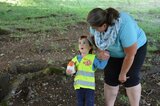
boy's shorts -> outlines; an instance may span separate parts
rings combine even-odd
[[[140,71],[144,61],[146,55],[147,47],[147,43],[145,44],[141,47],[138,49],[136,54],[132,65],[130,69],[127,74],[127,77],[129,77],[125,83],[124,81],[123,85],[126,87],[132,87],[138,85],[140,81]],[[104,70],[104,73],[105,77],[104,76],[105,83],[111,86],[117,86],[121,84],[118,79],[119,77],[120,72],[123,62],[124,58],[116,58],[110,57],[110,58],[107,65]]]

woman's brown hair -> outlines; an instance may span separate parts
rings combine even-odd
[[[104,10],[100,8],[95,8],[89,12],[87,19],[87,22],[92,26],[94,26],[99,27],[103,25],[103,24],[112,25],[114,24],[114,20],[118,18],[119,17],[119,13],[116,9],[109,7],[111,8],[106,8],[108,9]]]

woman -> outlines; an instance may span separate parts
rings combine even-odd
[[[139,73],[140,71],[146,55],[146,47],[147,41],[146,36],[144,32],[137,24],[133,18],[128,14],[124,12],[119,12],[113,8],[109,8],[105,10],[104,10],[100,8],[95,8],[89,12],[87,19],[87,21],[90,25],[90,33],[94,40],[95,45],[103,52],[104,51],[109,51],[110,53],[110,57],[104,73],[105,77],[104,78],[105,82],[104,86],[105,104],[107,106],[114,106],[115,101],[119,90],[119,85],[123,84],[125,86],[126,90],[131,106],[139,106],[139,104],[141,93],[141,86],[140,82]],[[103,57],[101,52],[99,57],[106,58],[103,54]]]

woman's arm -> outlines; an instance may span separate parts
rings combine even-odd
[[[121,71],[119,76],[119,80],[122,84],[123,83],[127,80],[127,76],[126,76],[130,68],[133,63],[135,55],[137,51],[137,43],[135,43],[131,46],[126,48],[124,48],[125,56],[122,66]],[[129,79],[129,76],[128,77]]]

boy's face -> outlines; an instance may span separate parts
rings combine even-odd
[[[81,54],[88,54],[91,48],[87,39],[85,38],[81,38],[83,39],[79,39],[79,50]]]

